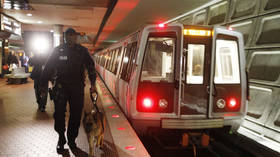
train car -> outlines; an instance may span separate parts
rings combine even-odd
[[[280,148],[276,148],[274,142],[280,143],[280,105],[279,101],[280,81],[280,61],[279,63],[280,55],[280,1],[276,0],[224,0],[215,4],[189,12],[171,22],[175,21],[187,25],[199,24],[206,25],[219,25],[229,27],[234,30],[242,33],[244,37],[244,44],[248,75],[250,99],[248,105],[247,114],[239,132],[240,133],[257,141],[267,141],[261,143],[278,151]]]
[[[151,128],[189,130],[210,130],[214,128],[237,130],[246,112],[247,94],[247,85],[245,67],[244,47],[242,34],[222,27],[206,27],[177,24],[172,24],[148,25],[107,48],[99,52],[95,53],[96,68],[115,99],[117,101],[135,129],[140,134],[145,134]]]

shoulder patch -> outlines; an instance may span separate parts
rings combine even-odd
[[[67,60],[69,58],[66,56],[59,56],[59,60]]]

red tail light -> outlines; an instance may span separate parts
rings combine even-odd
[[[237,100],[234,98],[230,98],[228,102],[228,107],[231,108],[235,108],[237,105]]]
[[[153,105],[152,99],[150,98],[144,98],[142,102],[144,108],[151,108]]]
[[[159,28],[164,28],[165,26],[165,24],[161,23],[159,24],[158,25]]]
[[[153,113],[172,113],[174,108],[173,103],[174,98],[173,95],[174,95],[173,90],[169,90],[174,88],[173,83],[165,83],[159,82],[161,83],[153,83],[149,81],[145,82],[140,82],[139,85],[137,93],[137,101],[136,108],[138,112]]]

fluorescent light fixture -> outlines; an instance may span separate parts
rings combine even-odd
[[[54,31],[55,30],[51,30],[49,31],[53,33]]]
[[[5,6],[5,3],[3,8],[6,9],[11,9],[13,7],[11,5],[7,5],[7,3]]]
[[[20,7],[20,5],[15,3],[15,4],[12,5],[15,7]]]
[[[42,24],[40,23],[44,23],[41,21],[37,21],[37,23]]]
[[[31,16],[33,15],[30,13],[25,14],[30,17]]]

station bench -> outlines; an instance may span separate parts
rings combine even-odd
[[[9,79],[7,80],[8,84],[20,84],[27,83],[27,80],[30,75],[30,73],[25,73],[25,69],[24,67],[21,67],[13,69],[11,74],[7,74],[6,73],[5,78]]]

